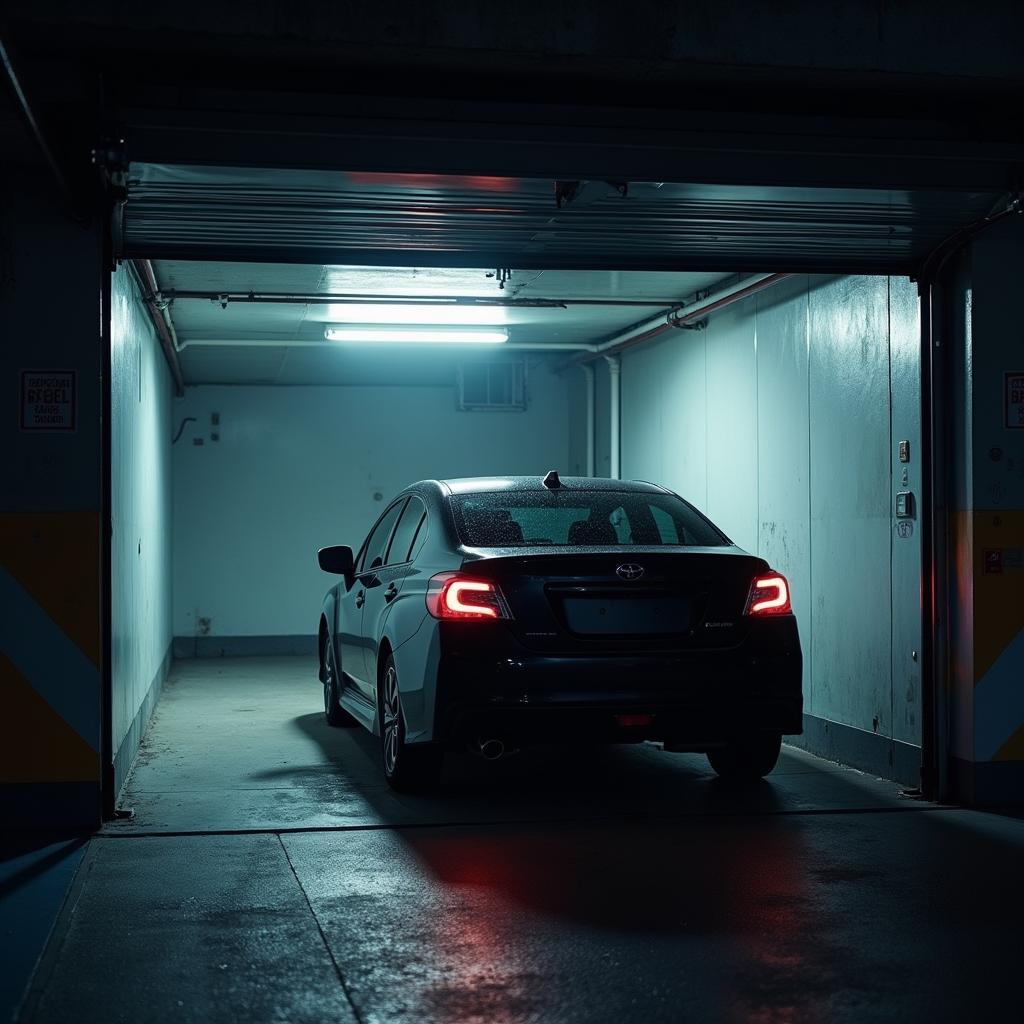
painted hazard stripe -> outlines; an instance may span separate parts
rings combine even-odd
[[[1022,682],[1022,667],[1024,663],[1024,630],[1023,628],[1004,649],[998,658],[978,682],[975,688],[975,761],[990,760],[1024,722],[1024,686]]]
[[[5,611],[0,617],[0,649],[34,689],[92,750],[99,750],[100,714],[98,700],[100,685],[98,668],[54,622],[46,612],[5,568],[0,565],[0,605]]]

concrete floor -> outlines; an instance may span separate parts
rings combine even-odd
[[[136,813],[92,841],[27,1001],[23,1019],[37,1021],[288,1021],[423,1022],[824,1021],[1020,1019],[1019,980],[1024,821],[904,799],[896,787],[788,748],[771,779],[743,794],[721,786],[699,756],[669,755],[648,746],[605,749],[586,759],[556,751],[532,751],[493,765],[463,755],[452,759],[443,791],[430,797],[394,796],[380,780],[375,741],[361,730],[331,730],[323,723],[314,665],[306,659],[241,659],[177,664],[122,801]]]

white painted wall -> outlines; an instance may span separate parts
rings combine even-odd
[[[128,749],[117,760],[122,773],[130,765],[151,709],[154,683],[158,692],[172,638],[171,591],[171,414],[172,384],[168,367],[128,269],[123,267],[113,275],[111,316],[112,626],[112,733],[115,756],[127,744]]]
[[[569,464],[568,381],[541,365],[530,367],[530,408],[524,413],[457,412],[453,387],[193,387],[173,406],[176,426],[186,416],[196,416],[174,449],[174,635],[185,639],[204,632],[216,637],[307,636],[315,633],[321,599],[332,580],[316,567],[316,549],[335,542],[358,546],[387,501],[401,488],[418,479],[500,474],[537,474]],[[210,441],[213,412],[220,413],[219,442]]]
[[[920,649],[920,533],[908,541],[896,537],[892,509],[896,489],[919,491],[919,397],[916,296],[910,282],[883,278],[794,278],[711,317],[707,331],[680,331],[624,353],[622,368],[622,476],[664,482],[700,507],[739,545],[762,556],[790,578],[803,645],[805,710],[816,717],[913,744],[920,743],[920,672],[911,652]],[[904,487],[895,450],[900,438],[911,439],[913,457]]]

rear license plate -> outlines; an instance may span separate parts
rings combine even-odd
[[[690,602],[684,598],[669,596],[609,596],[588,595],[563,598],[562,607],[567,627],[571,632],[582,635],[670,635],[682,633],[689,627]]]

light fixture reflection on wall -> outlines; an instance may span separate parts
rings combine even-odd
[[[508,341],[508,331],[502,328],[461,328],[457,326],[445,327],[392,327],[358,326],[329,326],[325,331],[325,337],[328,341],[385,343],[482,344],[500,344]]]

